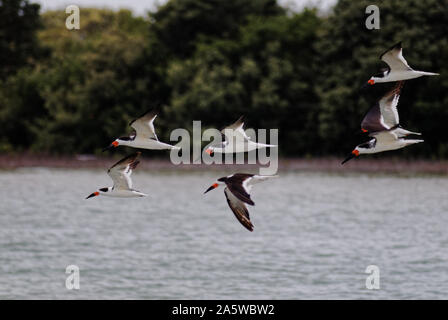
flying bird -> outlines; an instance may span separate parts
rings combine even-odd
[[[385,69],[382,69],[380,73],[376,75],[371,77],[364,86],[371,85],[378,83],[391,82],[412,79],[417,78],[423,76],[429,76],[440,75],[437,73],[427,72],[414,70],[410,67],[405,59],[402,54],[402,46],[401,41],[383,53],[380,57],[381,60],[385,62],[389,67]]]
[[[118,138],[112,142],[109,146],[103,149],[103,152],[107,150],[112,149],[119,146],[127,146],[135,148],[148,149],[158,150],[167,149],[180,149],[179,147],[173,146],[159,141],[154,128],[154,121],[158,114],[154,111],[148,111],[140,117],[134,120],[129,124],[135,131],[133,135]]]
[[[259,143],[252,141],[250,137],[246,133],[244,129],[244,125],[243,116],[241,116],[236,122],[229,126],[228,126],[221,130],[222,142],[215,144],[211,145],[204,151],[210,155],[212,155],[215,153],[235,153],[248,152],[257,149],[271,147],[277,147],[277,145]]]
[[[403,81],[399,81],[394,88],[384,96],[368,111],[361,124],[361,130],[374,139],[357,146],[351,153],[342,163],[343,164],[361,154],[370,154],[399,149],[417,143],[423,142],[425,140],[409,139],[402,139],[409,135],[421,135],[420,133],[412,132],[402,128],[399,123],[399,116],[397,108]]]
[[[250,219],[248,210],[245,204],[255,205],[251,198],[250,193],[253,184],[278,176],[264,176],[242,173],[236,173],[226,177],[221,177],[204,192],[204,194],[216,188],[220,185],[225,185],[224,192],[229,206],[237,219],[244,227],[250,231],[253,231],[253,225]]]
[[[112,197],[128,198],[135,197],[143,197],[148,195],[143,193],[132,188],[132,182],[131,178],[132,170],[135,169],[139,162],[137,159],[141,153],[137,152],[133,154],[126,157],[119,161],[115,164],[108,170],[108,174],[112,179],[114,184],[113,187],[105,187],[98,190],[89,195],[86,199],[100,195]]]

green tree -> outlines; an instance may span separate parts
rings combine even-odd
[[[279,6],[275,0],[171,0],[162,6],[155,12],[151,13],[151,30],[155,36],[165,49],[165,53],[172,55],[179,58],[185,58],[193,54],[196,45],[200,38],[204,42],[204,38],[214,39],[233,38],[237,36],[240,26],[246,23],[249,16],[253,16],[266,17],[284,14],[284,9]]]
[[[144,69],[147,81],[147,101],[157,105],[165,106],[168,108],[161,108],[162,113],[166,109],[171,120],[165,124],[163,114],[158,120],[158,126],[164,132],[173,127],[191,127],[190,118],[181,118],[181,114],[187,113],[188,106],[179,114],[175,114],[170,110],[179,110],[178,106],[171,108],[173,97],[177,94],[172,92],[178,88],[173,88],[172,69],[197,55],[200,46],[226,40],[233,41],[240,36],[240,28],[247,23],[252,16],[258,16],[264,18],[285,15],[285,10],[279,6],[275,0],[171,0],[150,14],[150,24],[147,49],[144,54]],[[174,80],[178,83],[183,79],[190,81],[180,74],[180,80]],[[173,116],[179,121],[173,121]],[[167,134],[161,137],[168,138]]]
[[[166,108],[170,118],[190,122],[195,119],[204,119],[207,126],[221,127],[234,121],[242,114],[247,115],[248,125],[255,128],[279,128],[281,142],[291,138],[295,143],[288,145],[282,145],[282,151],[292,154],[305,154],[315,128],[314,128],[318,98],[314,89],[316,51],[309,44],[316,40],[319,21],[315,11],[306,11],[301,14],[267,17],[253,16],[248,19],[246,24],[241,26],[236,39],[218,39],[197,44],[197,50],[192,58],[185,60],[176,60],[169,65],[167,78],[172,89],[171,104]]]
[[[31,3],[27,0],[2,0],[0,3],[0,80],[4,79],[17,71],[21,67],[27,64],[41,52],[37,40],[36,34],[41,25],[39,17],[39,11],[40,5]]]
[[[0,112],[0,125],[9,130],[6,135],[9,139],[8,144],[17,147],[21,145],[28,146],[39,152],[67,153],[82,152],[98,152],[115,136],[123,133],[129,120],[147,106],[141,105],[145,94],[145,77],[141,68],[143,51],[149,23],[140,17],[133,17],[130,11],[126,10],[115,12],[108,10],[82,9],[82,28],[78,31],[65,29],[66,14],[61,11],[51,11],[44,13],[42,17],[44,28],[38,35],[43,46],[50,48],[51,54],[48,58],[40,60],[33,69],[27,69],[8,79],[7,86],[0,91],[0,97],[7,107]],[[23,137],[20,144],[14,139],[14,128],[23,128]],[[26,114],[26,118],[16,118],[22,114]]]

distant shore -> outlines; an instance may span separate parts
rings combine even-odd
[[[448,161],[444,160],[430,161],[432,160],[409,160],[390,158],[375,159],[367,157],[364,157],[359,159],[355,159],[342,166],[340,158],[314,158],[310,159],[300,158],[279,159],[279,171],[286,171],[332,172],[338,173],[354,172],[375,173],[373,172],[393,173],[412,174],[414,173],[448,175]],[[91,155],[59,156],[37,155],[23,154],[21,155],[0,155],[0,170],[37,167],[78,169],[89,168],[94,168],[103,169],[108,168],[117,161],[120,157],[98,157]],[[221,165],[187,164],[175,165],[170,162],[168,158],[152,158],[142,155],[143,160],[138,167],[144,170],[157,170],[170,171],[174,170],[189,171],[202,171],[206,168],[210,170],[220,171],[227,170],[232,167],[241,170],[247,170],[250,172],[259,167],[258,165]]]

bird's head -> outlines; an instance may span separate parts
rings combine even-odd
[[[213,156],[215,152],[219,153],[223,152],[223,150],[229,143],[229,141],[227,141],[225,135],[223,134],[221,134],[221,139],[218,138],[215,142],[209,145],[205,151],[209,156]]]
[[[214,154],[214,150],[215,148],[213,147],[209,147],[204,151],[211,156],[215,155]]]
[[[98,195],[103,194],[109,191],[109,188],[105,187],[106,188],[102,188],[97,191],[96,191],[92,193],[88,196],[85,198],[88,199],[96,196],[100,196]]]
[[[223,183],[219,181],[217,181],[211,185],[204,193],[204,194],[210,191],[215,189],[221,184]]]
[[[102,150],[103,152],[114,148],[118,147],[120,143],[119,142],[117,138],[115,141],[114,141],[107,147]]]
[[[88,196],[85,198],[87,199],[100,195],[99,191],[96,191],[92,193]]]
[[[354,158],[359,156],[361,152],[360,151],[359,147],[357,146],[349,155],[341,164],[343,164]]]
[[[376,77],[372,76],[369,80],[362,85],[361,89],[364,89],[370,86],[373,86],[376,82],[377,77],[376,79]]]

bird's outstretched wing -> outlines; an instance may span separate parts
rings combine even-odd
[[[405,59],[402,54],[402,46],[401,42],[399,42],[387,50],[382,54],[381,53],[380,59],[388,64],[389,68],[392,70],[400,71],[412,70],[412,68],[410,67]]]
[[[147,112],[140,117],[132,121],[129,125],[136,130],[136,135],[142,138],[147,138],[155,140],[159,141],[158,140],[157,135],[156,135],[153,123],[157,115],[156,111],[152,110]]]
[[[108,171],[109,176],[110,176],[114,183],[113,189],[122,189],[127,190],[132,189],[132,182],[131,178],[132,170],[135,169],[139,162],[137,159],[142,152],[137,152],[126,157],[119,161],[111,167]]]
[[[397,108],[400,96],[401,90],[404,84],[404,81],[398,81],[392,90],[380,99],[379,104],[384,123],[391,128],[399,124],[399,116]]]
[[[361,123],[361,127],[362,131],[367,132],[376,132],[381,131],[389,129],[388,128],[384,122],[381,113],[378,101],[373,107],[371,107],[365,116]]]
[[[221,130],[221,133],[225,135],[227,141],[234,140],[249,141],[250,137],[246,134],[243,127],[244,127],[244,116],[241,116],[237,121]]]
[[[399,123],[399,116],[398,112],[397,107],[399,100],[401,89],[404,83],[403,81],[398,81],[394,88],[381,98],[368,112],[361,123],[361,127],[363,131],[371,133],[381,131],[388,130],[398,125]]]
[[[225,178],[225,182],[227,186],[234,196],[240,200],[250,205],[254,205],[255,204],[252,200],[249,193],[250,189],[248,186],[248,180],[252,179],[253,174],[237,173],[233,175]]]
[[[240,118],[232,124],[224,128],[223,130],[228,129],[236,130],[241,129],[244,125],[244,116],[240,116]]]
[[[227,201],[228,204],[235,216],[238,220],[244,227],[250,231],[253,231],[253,224],[251,223],[249,213],[244,203],[232,193],[228,187],[227,186],[224,190],[224,191]]]

